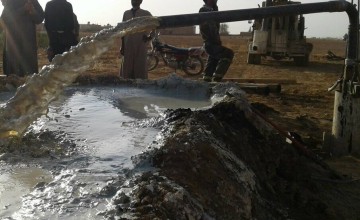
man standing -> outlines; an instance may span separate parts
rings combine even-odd
[[[36,33],[36,24],[40,24],[44,18],[44,12],[37,0],[1,0],[4,7],[1,17],[1,23],[5,33],[3,57],[3,71],[5,75],[15,74],[19,76],[23,76],[39,72],[38,71],[37,46]]]
[[[127,79],[148,79],[147,66],[147,44],[150,39],[145,32],[141,33],[136,33],[122,38],[122,44],[120,50],[120,54],[124,56],[122,64],[120,70],[120,77]],[[123,21],[127,21],[136,17],[151,16],[151,14],[149,11],[141,9],[140,6],[143,0],[131,0],[132,9],[125,11],[123,15]]]
[[[204,42],[204,47],[209,56],[206,66],[204,71],[203,80],[208,82],[213,81],[220,82],[226,73],[232,61],[234,54],[232,50],[223,46],[220,39],[219,28],[220,30],[220,24],[214,21],[209,20],[207,22],[200,24],[200,32]],[[204,0],[205,4],[198,12],[209,12],[218,11],[217,0]]]
[[[73,12],[72,4],[64,0],[52,0],[46,4],[45,11],[45,26],[49,39],[48,58],[50,62],[53,59],[55,55],[60,54],[64,52],[69,50],[71,46],[75,46],[78,42],[76,34],[77,30],[76,29],[79,25],[75,16]]]

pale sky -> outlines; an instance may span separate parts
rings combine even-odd
[[[77,15],[80,23],[84,24],[88,22],[103,25],[110,24],[115,25],[122,20],[123,12],[131,8],[131,0],[68,0],[73,6],[74,11]],[[332,37],[341,38],[347,32],[349,23],[347,14],[344,12],[340,12],[336,13],[324,13],[305,15],[307,29],[304,34],[308,37]],[[142,8],[151,12],[153,16],[158,16],[184,14],[197,13],[200,7],[203,5],[203,1],[199,0],[143,0]],[[257,8],[258,6],[264,0],[218,0],[219,10],[230,10],[250,8]],[[241,31],[247,31],[251,25],[246,21],[228,23],[230,34],[237,34]],[[324,2],[324,0],[298,0],[302,3]],[[50,0],[39,0],[40,4],[45,8],[46,3]],[[0,10],[2,11],[2,6],[0,6]]]

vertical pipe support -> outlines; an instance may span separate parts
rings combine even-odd
[[[345,61],[345,65],[342,84],[340,88],[335,92],[334,109],[333,119],[332,134],[324,136],[324,147],[328,149],[334,156],[351,155],[360,155],[360,95],[359,72],[358,64],[359,42],[359,14],[354,5],[350,5],[346,11],[348,13],[350,22],[348,33],[349,37],[347,45],[347,57]]]

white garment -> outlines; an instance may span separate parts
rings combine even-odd
[[[122,65],[120,71],[120,77],[127,79],[148,79],[147,68],[147,47],[148,43],[143,40],[144,34],[146,37],[146,31],[141,33],[137,33],[124,37],[124,45],[122,45],[124,51],[124,55]],[[125,11],[123,17],[123,21],[129,20],[135,17],[151,16],[151,12],[141,9],[137,9],[136,11],[130,10]]]

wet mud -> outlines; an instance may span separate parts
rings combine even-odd
[[[132,166],[125,166],[123,160],[117,155],[95,158],[85,154],[89,147],[79,144],[82,140],[69,138],[69,133],[57,131],[27,133],[23,139],[14,139],[10,145],[2,147],[0,161],[9,164],[26,164],[31,167],[38,166],[49,169],[53,179],[41,180],[26,194],[22,198],[22,208],[14,215],[4,215],[8,207],[0,207],[3,219],[46,219],[56,218],[65,219],[197,219],[201,220],[222,219],[357,219],[360,214],[360,183],[358,179],[342,175],[310,158],[293,145],[288,143],[285,137],[255,113],[255,109],[263,112],[272,110],[264,105],[251,105],[244,97],[244,93],[235,84],[225,83],[211,88],[213,99],[217,101],[211,108],[197,109],[183,108],[179,107],[163,111],[160,117],[152,115],[148,117],[146,113],[130,114],[133,119],[122,124],[131,127],[137,133],[139,128],[157,128],[159,133],[142,147],[142,153],[137,153],[130,157]],[[170,88],[180,93],[189,89],[199,88],[199,85],[175,78],[171,80],[166,79],[145,84],[162,88]],[[75,111],[60,111],[64,118],[75,119]],[[126,100],[120,98],[121,102],[112,102],[113,107],[121,109]],[[201,84],[202,88],[203,96],[209,92],[206,84]],[[132,107],[128,105],[122,111],[129,112]],[[133,83],[138,87],[144,84]]]
[[[125,188],[132,188],[130,192],[120,190],[112,200],[112,207],[109,211],[102,213],[107,217],[125,219],[357,219],[360,214],[358,207],[360,197],[359,190],[353,194],[360,185],[358,180],[343,176],[328,168],[322,166],[305,156],[290,144],[286,142],[284,137],[264,124],[254,123],[257,119],[249,117],[248,110],[244,111],[246,103],[233,98],[228,98],[210,109],[202,111],[192,111],[181,109],[167,112],[165,134],[165,139],[161,147],[143,156],[139,161],[148,160],[156,168],[153,172],[148,172],[121,186]]]

